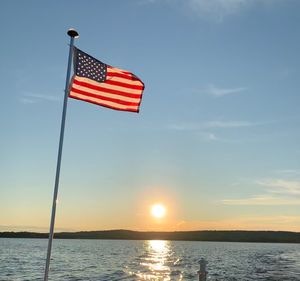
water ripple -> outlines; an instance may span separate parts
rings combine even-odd
[[[295,244],[231,243],[197,242],[151,241],[92,240],[54,240],[49,281],[104,281],[127,280],[131,281],[140,280],[166,281],[171,280],[198,280],[197,275],[199,268],[198,261],[202,257],[208,260],[209,281],[280,281],[284,280],[295,281],[300,281],[300,245]],[[1,238],[0,243],[0,281],[42,281],[47,247],[47,240],[39,239],[9,239]]]

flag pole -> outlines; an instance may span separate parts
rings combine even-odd
[[[65,91],[63,107],[60,135],[59,144],[56,172],[54,191],[53,196],[52,211],[51,218],[49,235],[47,253],[46,264],[45,268],[44,281],[48,281],[48,276],[50,263],[52,244],[54,233],[54,229],[56,209],[58,192],[59,180],[60,174],[61,160],[63,144],[65,124],[66,115],[67,107],[69,84],[71,68],[72,60],[72,56],[74,43],[74,39],[79,37],[78,32],[74,29],[69,29],[67,33],[70,37],[70,42],[69,53],[67,73],[66,78]]]

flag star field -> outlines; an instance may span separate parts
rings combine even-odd
[[[106,65],[95,59],[90,56],[87,55],[80,51],[78,51],[78,61],[74,64],[76,64],[76,75],[79,76],[89,78],[94,80],[98,82],[104,82],[106,79]]]

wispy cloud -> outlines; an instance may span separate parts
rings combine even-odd
[[[23,231],[41,232],[43,232],[41,233],[50,231],[48,226],[41,226],[41,227],[29,225],[0,225],[0,231],[18,231],[16,232]],[[66,232],[77,231],[76,229],[70,228],[57,227],[56,231],[61,232]]]
[[[300,170],[294,169],[282,169],[284,170],[279,170],[275,171],[276,173],[290,176],[296,176],[300,175]]]
[[[36,103],[36,101],[32,99],[28,98],[21,97],[19,100],[21,103],[26,104],[32,104]]]
[[[226,17],[236,14],[255,1],[243,0],[208,0],[210,1],[204,0],[187,0],[187,4],[191,10],[195,12],[198,16],[213,20],[218,22],[222,22]]]
[[[57,96],[46,95],[42,94],[38,94],[26,92],[23,92],[19,100],[22,103],[26,104],[30,104],[37,103],[43,101],[47,101],[56,102],[60,100]]]
[[[299,205],[300,203],[300,199],[290,199],[292,198],[287,199],[269,196],[255,196],[255,197],[243,199],[226,199],[221,202],[225,205],[235,205],[242,206],[253,205],[251,206],[260,205],[266,206],[283,205]]]
[[[197,135],[202,139],[200,140],[208,141],[208,142],[220,140],[216,135],[217,134],[215,134],[211,132],[201,132]]]
[[[138,3],[142,4],[146,4],[165,3],[178,7],[181,9],[183,8],[189,12],[189,14],[192,14],[202,19],[212,22],[217,23],[221,23],[225,21],[225,19],[235,16],[254,7],[260,6],[261,7],[271,7],[281,2],[288,1],[286,0],[138,0]]]
[[[216,134],[205,130],[203,124],[189,123],[182,123],[180,124],[173,124],[168,126],[168,129],[176,131],[193,131],[197,133],[201,140],[208,141],[213,141],[218,140]]]
[[[240,128],[260,125],[265,123],[257,123],[246,121],[228,121],[214,120],[212,121],[208,121],[200,123],[196,123],[190,122],[192,123],[187,123],[173,124],[169,126],[169,129],[177,130],[198,131],[205,129],[214,129],[223,128],[227,129],[234,128]]]
[[[221,200],[221,203],[225,205],[240,205],[238,206],[245,205],[243,206],[250,205],[262,205],[266,206],[287,205],[300,205],[300,181],[294,180],[294,181],[283,179],[265,179],[257,181],[256,180],[256,184],[263,187],[265,190],[264,194],[256,195],[249,198],[231,199],[227,199]]]
[[[269,179],[267,180],[262,180],[257,182],[258,184],[267,188],[268,192],[273,193],[287,195],[289,196],[300,195],[300,181],[294,181],[282,179]]]
[[[209,93],[208,94],[217,98],[226,96],[234,94],[238,94],[243,92],[248,89],[244,87],[225,88],[218,87],[213,84],[211,84],[206,87],[205,92]]]
[[[224,219],[210,220],[205,220],[193,221],[183,220],[176,223],[178,224],[174,224],[174,230],[234,230],[269,230],[296,231],[300,231],[300,216],[260,216],[262,215],[254,216],[238,216]]]
[[[198,122],[200,123],[190,122],[185,122],[174,124],[168,125],[166,129],[177,131],[189,131],[197,134],[200,139],[206,141],[219,141],[231,143],[234,142],[235,144],[239,140],[232,140],[220,137],[217,130],[241,129],[244,128],[266,124],[267,123],[257,123],[246,121],[231,121],[211,120],[213,121]]]
[[[206,128],[235,128],[248,127],[258,125],[256,124],[251,122],[245,121],[210,121],[206,122],[202,125]]]

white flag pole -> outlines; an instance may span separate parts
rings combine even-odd
[[[57,162],[55,182],[53,198],[52,210],[50,228],[49,234],[47,254],[45,270],[44,281],[48,281],[48,276],[50,263],[52,244],[54,233],[54,229],[55,219],[57,200],[59,181],[60,174],[61,160],[63,144],[65,124],[68,97],[70,76],[72,60],[72,56],[74,43],[74,38],[78,38],[79,36],[78,32],[73,29],[69,29],[67,33],[70,37],[70,45],[69,52],[68,65],[66,79],[65,91],[63,108],[61,125],[59,145]]]

